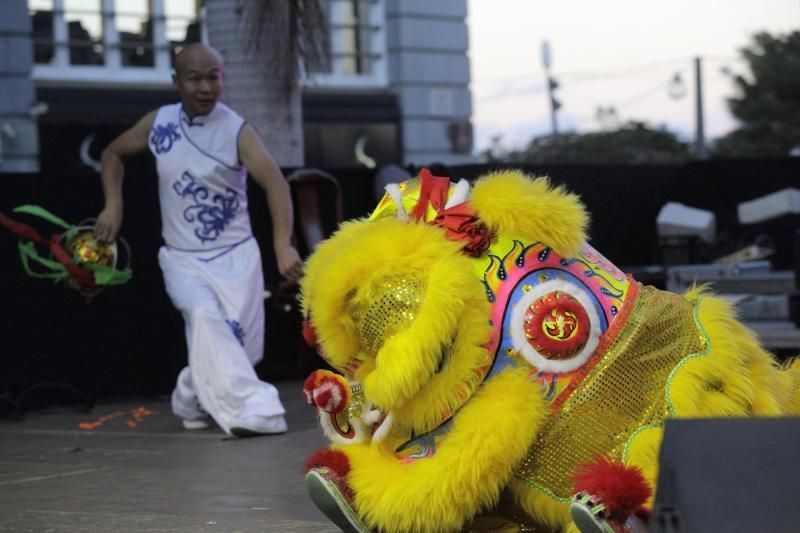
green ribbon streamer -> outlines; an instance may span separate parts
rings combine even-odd
[[[43,279],[63,280],[69,278],[69,273],[64,265],[57,261],[41,256],[36,249],[33,242],[29,241],[24,243],[20,242],[18,246],[24,270],[31,277]],[[129,281],[132,277],[132,271],[130,267],[119,270],[108,266],[89,263],[80,264],[92,272],[95,282],[99,286],[121,285]],[[40,206],[27,204],[13,208],[13,213],[23,213],[41,218],[66,230],[64,239],[65,243],[75,236],[81,228],[70,224]],[[50,271],[45,273],[36,271],[31,268],[31,263],[37,263]]]

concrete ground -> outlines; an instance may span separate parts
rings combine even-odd
[[[28,533],[59,532],[165,532],[222,533],[247,532],[334,532],[339,530],[314,508],[304,489],[302,465],[308,454],[326,443],[316,422],[314,410],[303,402],[300,382],[277,382],[287,412],[288,434],[242,439],[229,438],[218,428],[187,432],[170,412],[168,398],[99,403],[89,412],[66,408],[26,413],[22,421],[0,420],[0,532]]]

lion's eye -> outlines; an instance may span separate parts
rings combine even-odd
[[[514,346],[524,358],[538,369],[549,372],[567,372],[577,369],[587,361],[597,346],[601,331],[599,317],[597,311],[582,289],[573,283],[563,280],[553,280],[536,285],[525,291],[513,307],[511,328]]]
[[[423,302],[427,283],[423,280],[399,278],[386,279],[377,286],[376,293],[372,297],[364,299],[366,304],[362,306],[357,303],[356,298],[352,298],[348,305],[348,312],[353,319],[358,329],[358,333],[363,350],[371,356],[375,356],[383,345],[385,341],[397,333],[409,327],[415,320],[419,309]]]

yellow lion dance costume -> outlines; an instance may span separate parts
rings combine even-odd
[[[800,413],[800,365],[782,369],[760,345],[753,333],[737,322],[729,304],[698,289],[681,296],[644,286],[627,276],[585,242],[588,217],[577,197],[541,178],[533,179],[515,171],[492,173],[470,186],[464,179],[456,184],[422,170],[421,177],[391,187],[370,218],[346,223],[310,257],[301,289],[307,340],[316,344],[323,358],[343,375],[317,370],[304,384],[307,400],[319,409],[320,422],[333,445],[309,458],[306,484],[315,503],[345,531],[427,532],[432,531],[625,531],[634,516],[645,517],[652,503],[664,420],[672,417],[775,416]],[[632,489],[607,489],[609,478]]]

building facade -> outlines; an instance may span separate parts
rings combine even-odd
[[[35,86],[32,76],[33,64],[33,49],[26,1],[5,2],[3,6],[3,15],[0,19],[0,172],[35,172],[39,170],[39,144],[37,124],[38,113],[44,109],[37,105]]]
[[[245,39],[236,19],[239,0],[4,0],[4,13],[0,25],[0,172],[81,171],[96,169],[99,152],[107,142],[144,113],[176,98],[170,82],[173,54],[187,43],[202,41],[217,46],[205,15],[214,9],[214,26],[232,29],[226,34]],[[422,165],[436,162],[450,165],[472,162],[471,100],[466,0],[321,0],[329,25],[328,42],[330,62],[304,73],[301,90],[303,165],[325,167],[380,166],[388,163]],[[225,56],[227,66],[226,96],[272,88],[248,85],[248,65]],[[297,161],[283,161],[276,155],[280,165],[297,167]],[[246,104],[239,112],[251,121]]]

